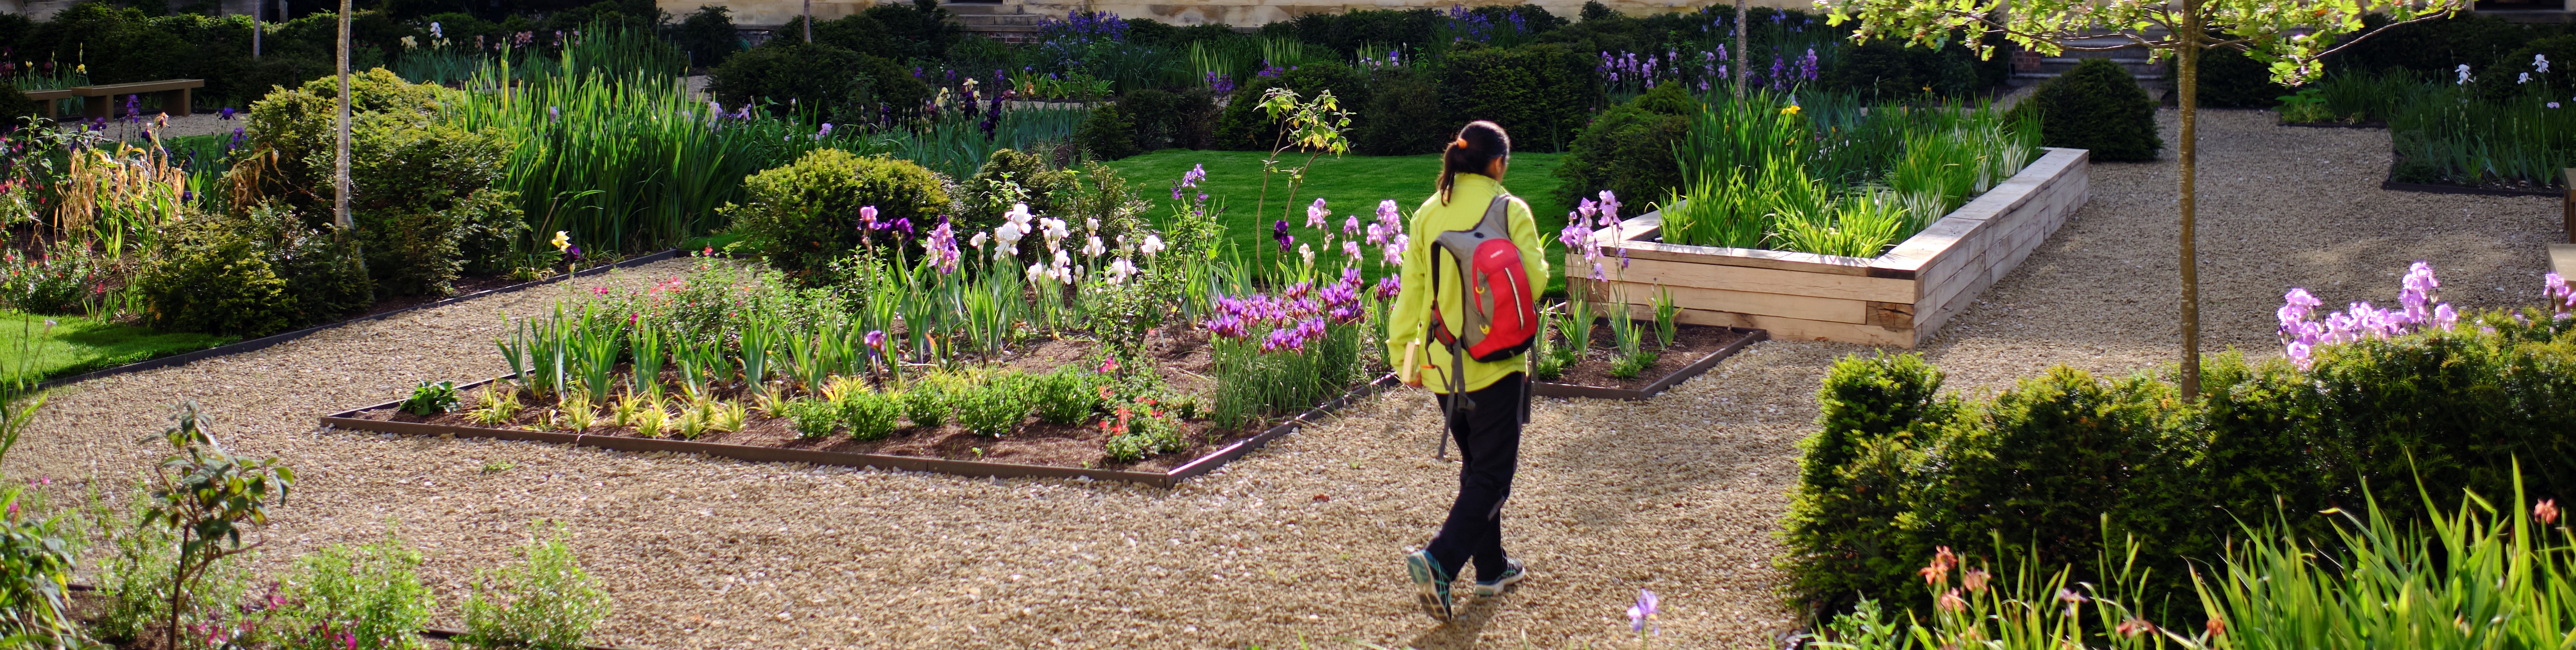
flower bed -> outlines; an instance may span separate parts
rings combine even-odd
[[[688,453],[759,462],[790,462],[945,473],[970,476],[1082,478],[1125,481],[1166,488],[1208,472],[1332,412],[1395,384],[1391,375],[1354,388],[1291,418],[1221,430],[1205,419],[1181,422],[1183,432],[1204,441],[1178,453],[1155,456],[1131,463],[1094,463],[1099,456],[1110,434],[1101,427],[1052,424],[1031,417],[1015,424],[1009,437],[987,438],[956,424],[908,427],[885,439],[864,442],[847,437],[811,438],[798,435],[794,417],[748,416],[739,431],[713,433],[696,439],[670,439],[641,436],[633,425],[570,431],[556,429],[562,418],[561,410],[525,409],[505,425],[478,423],[470,413],[447,413],[425,416],[404,412],[402,399],[323,416],[321,425],[346,430],[556,443],[624,451]],[[509,385],[506,377],[464,386],[460,390]]]
[[[1610,399],[1648,399],[1688,379],[1703,373],[1752,344],[1768,339],[1767,332],[1725,327],[1678,327],[1672,344],[1658,347],[1655,361],[1626,374],[1619,371],[1619,357],[1586,355],[1583,359],[1560,370],[1553,379],[1534,382],[1533,393],[1538,396]],[[1616,334],[1596,331],[1592,347],[1617,348]]]
[[[1929,338],[1945,321],[1967,307],[1983,289],[2005,276],[2088,199],[2089,158],[2084,150],[2048,148],[2036,162],[1876,258],[1863,258],[1785,251],[1671,244],[1661,241],[1662,211],[1651,212],[1589,235],[1605,256],[1621,257],[1619,272],[1596,279],[1570,277],[1569,293],[1630,305],[1631,312],[1652,312],[1651,297],[1668,290],[1680,309],[1675,318],[1681,323],[1763,329],[1779,339],[1827,340],[1913,348]],[[1576,251],[1565,260],[1569,269],[1592,265]]]

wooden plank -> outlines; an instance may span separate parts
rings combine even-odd
[[[120,94],[133,94],[201,88],[205,85],[203,79],[174,79],[156,81],[84,86],[75,88],[88,97],[102,97]]]
[[[45,90],[28,90],[23,93],[32,100],[58,100],[84,96],[77,92],[77,89],[47,89]]]
[[[1658,285],[1647,282],[1610,280],[1598,283],[1586,282],[1588,299],[1605,302],[1624,302],[1628,304],[1650,306],[1658,289],[1671,291],[1677,304],[1692,305],[1699,308],[1758,315],[1781,316],[1811,320],[1850,323],[1868,323],[1870,301],[1758,292],[1723,290],[1684,286]]]
[[[1866,302],[1867,317],[1865,324],[1894,329],[1915,329],[1915,305],[1898,303]]]
[[[1685,245],[1653,241],[1660,233],[1661,212],[1657,211],[1624,221],[1619,232],[1598,231],[1592,236],[1603,248],[1603,255],[1615,255],[1618,249],[1625,249],[1630,259],[1648,259],[1861,276],[1867,275],[1872,259],[1777,250]]]
[[[1790,341],[1835,341],[1904,348],[1915,346],[1913,330],[1899,330],[1863,324],[1826,322],[1782,317],[1738,314],[1726,312],[1685,309],[1675,316],[1676,322],[1697,325],[1713,325],[1767,330],[1773,340]]]
[[[2563,170],[2566,191],[2564,196],[2563,215],[2563,228],[2570,244],[2576,244],[2576,168],[2567,168]]]
[[[1632,259],[1620,276],[1626,281],[1673,286],[1859,300],[1875,300],[1887,302],[1915,302],[1915,282],[1903,280],[1682,262]]]
[[[2576,244],[2550,244],[2548,251],[2552,269],[2563,277],[2576,278]]]

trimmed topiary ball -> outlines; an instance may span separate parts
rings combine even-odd
[[[2093,161],[2153,161],[2162,147],[2155,120],[2155,105],[2124,67],[2105,59],[2088,59],[2063,75],[2042,85],[2028,98],[2011,110],[2013,119],[2035,112],[2040,120],[2043,146],[2090,149]]]
[[[839,149],[818,149],[787,165],[762,171],[745,178],[748,205],[729,205],[722,210],[747,244],[771,266],[802,283],[819,284],[831,281],[831,263],[860,248],[867,237],[878,237],[881,251],[889,236],[880,228],[873,232],[859,222],[862,208],[874,208],[877,225],[923,233],[936,226],[951,206],[945,180],[914,162],[883,157],[862,157]]]

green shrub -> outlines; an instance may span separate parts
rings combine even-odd
[[[730,8],[720,5],[702,5],[681,21],[673,31],[673,38],[688,54],[693,66],[708,68],[718,67],[742,49],[741,38],[730,16]]]
[[[372,305],[373,283],[354,251],[355,241],[329,228],[308,226],[291,212],[273,206],[259,206],[238,217],[201,216],[173,227],[164,237],[164,250],[144,263],[134,283],[146,306],[145,319],[158,329],[256,337],[332,320]]]
[[[438,122],[438,104],[446,90],[432,84],[409,84],[380,67],[352,77],[352,216],[367,270],[377,289],[388,295],[445,295],[463,263],[504,255],[506,243],[524,227],[514,194],[496,188],[510,144],[496,134],[467,131]],[[297,89],[274,92],[251,107],[249,130],[254,156],[274,151],[273,168],[240,177],[253,201],[234,206],[241,211],[272,201],[316,227],[328,224],[333,210],[332,176],[335,151],[336,82],[328,78],[314,80]]]
[[[0,127],[13,128],[20,126],[19,118],[36,115],[40,109],[39,105],[13,84],[0,82]]]
[[[1033,399],[1038,418],[1043,422],[1062,425],[1078,424],[1088,419],[1101,408],[1102,399],[1099,389],[1102,383],[1099,375],[1077,368],[1066,366],[1036,378]]]
[[[872,391],[854,391],[845,396],[840,411],[842,419],[850,424],[852,438],[863,441],[880,440],[890,436],[896,428],[897,420],[905,405],[898,402],[896,396]]]
[[[791,421],[800,438],[807,439],[819,439],[829,436],[840,424],[843,418],[841,405],[809,398],[799,398],[788,401],[783,408],[783,412]]]
[[[198,332],[254,338],[288,330],[300,318],[284,280],[280,279],[252,240],[218,233],[201,240],[173,236],[165,239],[166,249],[143,268],[135,283],[147,306],[146,319],[153,328],[167,331]]]
[[[1451,127],[1474,120],[1493,120],[1511,134],[1515,151],[1556,152],[1569,147],[1584,125],[1590,108],[1599,105],[1602,91],[1594,70],[1599,58],[1549,43],[1508,48],[1462,46],[1450,55],[1440,74],[1441,96]]]
[[[1094,108],[1075,134],[1075,140],[1091,157],[1102,160],[1118,160],[1139,153],[1134,122],[1128,118],[1126,110],[1114,103]]]
[[[961,387],[943,377],[933,377],[914,382],[898,396],[903,416],[917,427],[938,427],[945,423],[953,410],[952,404],[961,392]]]
[[[2023,115],[2034,112],[2039,116],[2043,146],[2090,149],[2093,161],[2153,161],[2163,145],[2155,124],[2155,105],[2125,68],[2105,59],[2087,59],[2072,70],[2044,84],[2007,114],[2007,119],[2023,119]]]
[[[2488,99],[2499,101],[2506,100],[2536,84],[2544,84],[2561,89],[2576,87],[2576,67],[2563,62],[2576,61],[2576,33],[2532,40],[2478,69],[2478,80],[2482,95]],[[2551,65],[2548,73],[2539,72],[2534,64],[2536,56],[2545,56]],[[2529,82],[2522,81],[2524,73],[2530,76]]]
[[[1410,68],[1387,68],[1373,71],[1370,78],[1370,101],[1366,105],[1348,107],[1358,112],[1351,141],[1358,151],[1372,155],[1414,155],[1440,152],[1452,133],[1438,127],[1446,121],[1437,87],[1429,76]]]
[[[1187,449],[1189,445],[1174,411],[1160,409],[1140,401],[1115,410],[1104,423],[1112,434],[1104,443],[1104,453],[1111,462],[1137,462],[1150,455],[1179,452]]]
[[[914,0],[910,3],[894,2],[879,2],[864,11],[863,15],[885,26],[891,44],[902,56],[888,56],[897,60],[938,59],[966,38],[961,24],[950,20],[950,13],[935,0]]]
[[[391,534],[380,542],[359,546],[337,544],[299,559],[297,572],[285,585],[292,628],[312,633],[285,635],[281,647],[290,650],[336,650],[347,647],[398,649],[421,647],[415,633],[427,626],[431,596],[416,574],[422,557]]]
[[[2198,106],[2206,108],[2246,108],[2269,109],[2279,104],[2278,97],[2289,94],[2292,90],[2271,80],[2269,65],[2256,60],[2246,53],[2220,48],[2206,49],[2201,53],[2197,72]],[[2179,80],[2169,63],[2166,67],[2169,79]]]
[[[905,219],[919,231],[935,226],[939,215],[950,209],[949,195],[942,178],[913,162],[883,157],[861,157],[839,149],[821,149],[809,152],[792,163],[753,174],[745,180],[749,205],[729,205],[722,211],[732,219],[734,231],[744,236],[743,243],[761,256],[766,263],[799,282],[819,285],[832,279],[825,277],[832,263],[860,247],[869,233],[860,229],[860,208],[873,206],[881,224]]]
[[[2099,581],[2083,571],[2102,552],[2136,542],[2150,597],[2190,598],[2188,561],[2218,558],[2242,522],[2275,519],[2313,540],[2332,540],[2328,510],[2356,507],[2373,495],[2402,522],[2425,514],[2417,500],[2388,497],[2421,493],[2450,508],[2464,491],[2511,494],[2517,479],[2532,499],[2576,497],[2576,414],[2576,323],[2533,310],[2517,318],[2498,311],[2468,319],[2459,328],[2321,348],[2307,371],[2279,359],[2250,366],[2234,353],[2209,360],[2202,403],[2186,401],[2171,383],[2142,376],[2105,382],[2063,367],[1981,402],[1936,396],[1940,376],[1915,358],[1844,359],[1829,374],[1820,397],[1822,430],[1805,443],[1800,482],[1783,535],[1793,594],[1813,605],[1836,607],[1863,597],[1897,597],[1923,588],[1912,570],[1942,545],[1977,555],[1992,550],[2080,567],[2070,581]]]
[[[463,604],[466,632],[455,640],[461,646],[479,648],[527,648],[551,650],[572,650],[582,647],[589,630],[611,613],[610,596],[596,586],[579,565],[579,559],[568,545],[570,533],[559,523],[550,530],[538,526],[538,537],[520,551],[526,562],[492,571],[478,571],[472,595]]]
[[[1269,88],[1293,89],[1301,99],[1311,99],[1328,90],[1334,95],[1339,110],[1355,112],[1368,104],[1372,97],[1367,79],[1349,66],[1329,61],[1316,61],[1302,64],[1275,77],[1260,76],[1246,81],[1235,91],[1217,122],[1215,149],[1264,152],[1277,147],[1281,124],[1256,107]],[[1354,128],[1363,126],[1354,120]]]
[[[838,119],[841,113],[855,109],[862,100],[867,75],[850,73],[863,65],[863,55],[839,48],[792,39],[774,39],[762,46],[730,57],[709,75],[708,94],[726,105],[754,104],[773,115],[800,113]]]
[[[1819,81],[1823,86],[1857,94],[1872,101],[1897,101],[1929,95],[1946,98],[1965,98],[2002,82],[2005,75],[1988,74],[1983,68],[1991,67],[1989,60],[1982,60],[1963,43],[1956,42],[1935,51],[1906,42],[1881,39],[1858,45],[1845,44],[1837,60],[1821,72]],[[2008,66],[2007,57],[1998,54],[1990,63]]]
[[[94,294],[94,289],[113,277],[102,256],[84,245],[68,242],[58,242],[32,257],[22,257],[13,251],[0,258],[8,265],[0,271],[0,298],[9,307],[32,314],[55,315],[84,313],[102,297]]]
[[[1144,89],[1129,93],[1117,101],[1121,116],[1133,123],[1137,147],[1143,152],[1172,148],[1204,149],[1213,137],[1214,121],[1217,109],[1208,90],[1196,88],[1177,93],[1155,89]]]
[[[813,42],[865,55],[895,59],[907,57],[902,47],[892,40],[884,23],[863,14],[853,14],[838,19],[817,21],[813,30]],[[773,39],[802,41],[805,18],[798,15],[773,32]]]
[[[1663,197],[1683,185],[1682,172],[1675,152],[1689,133],[1690,117],[1699,107],[1677,82],[1667,82],[1625,104],[1603,111],[1582,133],[1553,174],[1560,180],[1556,196],[1561,204],[1572,205],[1604,189],[1615,191],[1618,196],[1641,202],[1650,197]]]
[[[1001,437],[1009,434],[1029,415],[1035,406],[1029,396],[1037,381],[1015,371],[991,377],[954,395],[953,401],[960,426],[974,434],[989,437]]]
[[[1061,209],[1059,193],[1069,193],[1077,184],[1069,172],[1050,168],[1043,156],[1006,149],[1000,149],[993,152],[975,174],[960,186],[963,210],[955,219],[954,227],[958,233],[985,232],[1000,224],[1014,203],[1026,203],[1033,214],[1054,215]]]

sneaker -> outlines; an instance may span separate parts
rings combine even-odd
[[[1454,614],[1450,578],[1444,576],[1437,563],[1425,550],[1418,550],[1406,555],[1405,566],[1409,577],[1416,587],[1418,601],[1429,616],[1444,621],[1450,620]]]
[[[1475,584],[1474,593],[1480,597],[1491,597],[1503,593],[1510,586],[1523,580],[1528,575],[1522,562],[1516,559],[1506,559],[1507,567],[1500,575],[1489,580],[1480,580]]]

